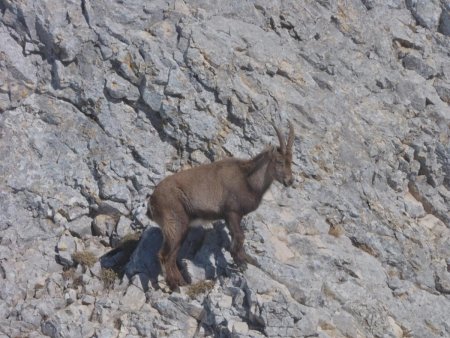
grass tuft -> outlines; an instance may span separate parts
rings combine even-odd
[[[78,264],[80,264],[84,266],[91,267],[97,262],[97,258],[95,254],[90,251],[84,250],[86,251],[78,251],[72,254],[72,259]]]
[[[338,224],[336,225],[330,224],[330,226],[328,234],[333,236],[336,237],[341,237],[345,232],[344,228],[340,225]]]
[[[199,282],[195,284],[190,285],[186,293],[190,298],[194,298],[199,295],[211,290],[214,286],[215,282],[211,280],[205,280]]]
[[[118,276],[118,275],[114,270],[110,269],[102,269],[101,271],[101,275],[100,277],[103,283],[105,289],[112,289],[112,288],[114,285],[115,280]]]

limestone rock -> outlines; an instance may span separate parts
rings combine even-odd
[[[449,3],[437,0],[256,1],[162,1],[50,0],[44,1],[2,1],[0,9],[0,331],[7,337],[210,337],[373,337],[450,337],[448,321],[450,214],[450,120]],[[274,181],[257,210],[243,219],[248,267],[237,267],[230,253],[232,239],[223,221],[207,222],[191,230],[182,246],[177,262],[185,279],[192,283],[170,293],[157,255],[163,242],[161,229],[147,215],[147,201],[155,186],[168,174],[196,165],[231,156],[245,159],[278,142],[271,122],[285,128],[289,119],[297,132],[292,156],[295,181],[289,189]],[[92,266],[73,262],[74,252],[89,252],[100,260]]]

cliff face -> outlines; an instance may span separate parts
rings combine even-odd
[[[0,3],[0,331],[11,337],[135,337],[139,336],[164,337],[450,337],[450,107],[450,4],[444,0],[202,1],[145,1],[69,0],[27,1],[7,0]],[[160,231],[146,216],[146,197],[161,178],[186,166],[230,156],[251,157],[276,139],[270,123],[272,119],[285,127],[289,118],[297,132],[294,157],[295,184],[289,189],[275,183],[257,211],[245,218],[246,250],[262,267],[249,266],[244,272],[235,269],[228,251],[229,237],[223,222],[216,222],[213,229],[194,229],[183,249],[181,265],[194,284],[170,295],[165,289],[155,256],[161,241]],[[139,244],[134,234],[143,232]]]

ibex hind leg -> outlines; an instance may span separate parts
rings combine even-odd
[[[185,239],[188,232],[188,221],[186,217],[169,217],[164,223],[162,229],[164,240],[162,248],[159,254],[160,261],[165,270],[165,278],[168,285],[172,290],[179,286],[185,285],[187,284],[180,271],[177,264],[177,258],[179,250]]]

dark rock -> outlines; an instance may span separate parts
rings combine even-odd
[[[402,61],[403,65],[406,69],[413,70],[415,71],[426,79],[430,79],[436,75],[436,71],[430,66],[425,63],[422,59],[411,54],[409,54],[404,57]]]
[[[450,84],[447,83],[442,81],[437,80],[434,84],[434,87],[441,100],[450,105]]]
[[[406,0],[406,5],[413,15],[419,24],[426,28],[432,29],[436,29],[438,25],[441,12],[440,4],[438,0]]]
[[[441,33],[447,36],[450,36],[450,7],[448,4],[443,6],[442,11],[440,18],[438,30]]]

